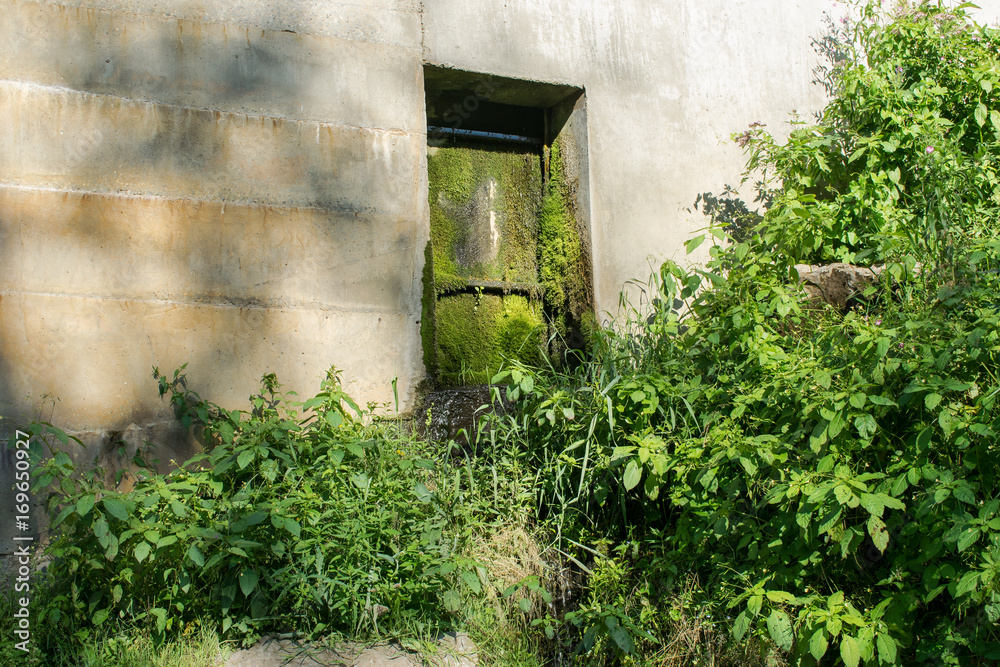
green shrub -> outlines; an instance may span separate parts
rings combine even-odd
[[[668,261],[652,281],[652,307],[600,339],[595,360],[570,376],[515,367],[498,375],[525,415],[512,425],[540,470],[540,512],[555,519],[568,550],[605,535],[628,552],[634,594],[664,613],[674,595],[696,576],[715,622],[730,627],[735,640],[772,641],[796,664],[896,665],[993,664],[1000,658],[1000,364],[1000,195],[996,167],[1000,154],[1000,33],[971,23],[963,11],[925,2],[886,14],[875,2],[859,5],[852,59],[840,64],[833,79],[836,94],[817,126],[799,128],[780,146],[757,125],[736,138],[749,152],[748,173],[766,172],[761,197],[770,204],[758,226],[734,239],[718,227],[688,243],[689,251],[712,238],[708,263],[690,270]],[[880,279],[863,291],[846,312],[810,302],[800,287],[795,265],[834,260],[881,267]],[[634,649],[652,654],[667,639],[642,604],[625,601],[613,608],[578,614],[585,643],[606,632],[626,651],[624,612]]]
[[[339,633],[361,638],[383,634],[432,634],[452,627],[464,595],[480,593],[484,572],[462,552],[468,531],[463,524],[471,476],[467,466],[443,463],[431,449],[404,438],[385,425],[365,425],[366,414],[342,390],[337,373],[330,371],[318,395],[300,404],[281,395],[275,376],[266,376],[248,411],[227,410],[204,401],[187,388],[179,370],[171,380],[154,371],[162,394],[169,396],[184,426],[202,428],[210,448],[168,474],[157,474],[138,454],[134,461],[137,473],[134,489],[124,493],[104,485],[104,470],[81,471],[62,451],[38,464],[35,488],[51,490],[47,505],[51,514],[47,600],[42,619],[83,639],[106,625],[151,627],[162,637],[189,629],[192,623],[216,626],[221,636],[249,641],[263,632],[292,632],[307,635]],[[31,430],[38,436],[62,432],[36,423]]]

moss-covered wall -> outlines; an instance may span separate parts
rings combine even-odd
[[[503,148],[466,142],[428,148],[429,205],[431,217],[431,237],[426,259],[422,329],[425,365],[438,387],[487,383],[506,358],[541,364],[547,354],[561,355],[567,347],[584,347],[584,338],[578,335],[592,308],[586,263],[590,260],[582,250],[573,203],[558,141],[542,151]],[[483,293],[484,283],[492,288]]]
[[[537,213],[542,197],[542,177],[541,156],[535,152],[520,150],[504,150],[468,143],[428,149],[429,198],[435,282],[438,291],[445,291],[470,279],[512,282],[533,282],[537,280],[536,240],[537,236]]]
[[[441,298],[437,305],[437,380],[441,386],[452,386],[488,383],[506,359],[518,359],[528,363],[537,364],[543,362],[543,350],[546,328],[540,303],[519,295],[497,295],[477,293],[460,293]]]
[[[575,208],[575,201],[563,159],[562,140],[557,139],[549,150],[547,188],[538,219],[538,266],[549,320],[558,336],[554,337],[551,352],[558,356],[568,348],[582,348],[589,342],[590,332],[594,326],[593,309],[588,267],[589,257],[583,250]]]

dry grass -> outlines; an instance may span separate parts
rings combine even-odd
[[[694,608],[689,604],[698,588],[697,581],[692,579],[685,586],[683,590],[670,601],[669,622],[665,624],[661,632],[661,647],[654,653],[645,655],[635,662],[636,665],[663,667],[787,667],[787,663],[777,648],[751,639],[732,645],[728,627],[722,627],[713,620],[706,608]]]
[[[545,603],[539,593],[532,593],[522,586],[505,600],[501,594],[508,588],[535,576],[543,585],[550,570],[543,557],[543,548],[538,539],[523,526],[505,526],[490,535],[477,535],[471,542],[469,547],[472,557],[487,569],[492,585],[487,587],[486,596],[498,611],[506,611],[509,605],[518,605],[521,599],[529,599],[532,614],[540,611],[544,614]]]

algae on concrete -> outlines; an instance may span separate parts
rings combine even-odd
[[[589,339],[593,323],[593,307],[590,293],[587,266],[588,257],[583,251],[570,189],[562,156],[561,140],[557,139],[549,150],[547,190],[538,218],[538,238],[537,245],[539,272],[548,318],[558,336],[554,338],[552,353],[560,354],[568,348],[579,347]]]
[[[493,280],[507,282],[534,282],[537,277],[536,241],[537,233],[537,213],[542,197],[541,155],[533,152],[481,147],[471,142],[428,149],[429,198],[435,285],[439,292],[460,289],[467,280]]]
[[[428,148],[429,205],[431,218],[431,240],[426,253],[422,331],[425,364],[432,379],[439,387],[487,383],[504,362],[512,359],[531,364],[542,364],[548,356],[559,357],[568,349],[586,347],[586,333],[593,320],[587,266],[588,257],[582,248],[572,194],[558,141],[541,152],[464,142]],[[489,294],[482,291],[485,283],[495,286]]]
[[[520,295],[502,296],[478,293],[464,293],[447,296],[438,301],[436,310],[437,370],[437,380],[441,386],[457,386],[487,383],[507,359],[517,359],[530,364],[541,364],[544,359],[543,347],[546,328],[540,304]]]

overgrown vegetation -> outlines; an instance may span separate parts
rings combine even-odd
[[[62,431],[44,423],[32,426],[34,448],[47,441],[54,445],[55,456],[37,458],[36,489],[48,491],[51,539],[47,547],[46,596],[34,613],[40,638],[33,641],[52,663],[86,664],[86,649],[110,627],[163,641],[205,627],[226,639],[251,642],[264,633],[354,638],[428,638],[470,621],[468,599],[482,596],[484,587],[500,585],[476,559],[469,545],[529,515],[518,487],[525,477],[515,459],[499,457],[489,469],[451,460],[448,449],[408,438],[395,423],[372,423],[370,411],[360,408],[342,391],[337,373],[330,371],[320,393],[303,403],[282,395],[274,376],[266,376],[248,411],[226,410],[205,401],[187,387],[179,370],[170,378],[157,374],[161,394],[170,399],[183,425],[200,430],[209,448],[169,474],[159,475],[139,453],[133,460],[134,487],[126,492],[107,485],[104,469],[79,470],[58,446],[72,444]]]
[[[1000,192],[996,175],[1000,152],[1000,34],[970,22],[964,12],[925,2],[884,13],[878,3],[859,4],[850,57],[834,71],[835,96],[817,126],[797,128],[780,146],[758,124],[736,139],[749,153],[748,173],[765,173],[760,199],[770,204],[760,223],[737,240],[718,227],[688,243],[689,251],[711,238],[708,265],[690,270],[668,261],[652,282],[649,308],[603,339],[594,361],[568,376],[517,367],[500,374],[525,416],[510,426],[527,445],[541,471],[539,506],[556,520],[566,545],[593,546],[595,536],[608,541],[622,568],[616,595],[594,597],[567,618],[579,625],[592,656],[653,655],[669,640],[660,622],[672,599],[698,581],[692,601],[748,648],[772,641],[793,664],[897,665],[994,664],[1000,657],[1000,450],[997,446],[1000,342]],[[859,294],[847,313],[807,301],[794,266],[831,260],[880,267],[880,281]],[[592,596],[605,572],[592,572]]]
[[[158,380],[186,425],[204,430],[207,451],[170,474],[158,475],[138,456],[135,489],[126,493],[102,485],[103,471],[80,473],[63,453],[38,465],[37,489],[51,489],[50,594],[34,612],[46,621],[39,647],[70,664],[92,664],[79,657],[106,636],[148,636],[165,643],[201,626],[217,637],[249,641],[266,631],[355,637],[427,637],[443,629],[470,628],[486,664],[765,665],[989,665],[1000,660],[1000,261],[998,163],[1000,159],[1000,33],[971,23],[963,10],[926,2],[886,11],[866,1],[831,52],[844,56],[827,80],[834,97],[816,126],[799,126],[781,146],[757,124],[738,136],[766,207],[759,221],[738,205],[739,225],[730,228],[713,199],[713,227],[687,245],[711,244],[708,264],[688,268],[668,261],[652,279],[644,302],[617,329],[598,333],[591,359],[571,370],[514,363],[492,379],[518,408],[487,419],[472,453],[418,441],[350,401],[331,372],[319,395],[301,404],[284,397],[269,376],[245,413],[218,408],[187,389],[180,374]],[[842,309],[815,305],[802,290],[795,265],[835,261],[877,267],[880,277]],[[39,423],[34,441],[62,432]]]

